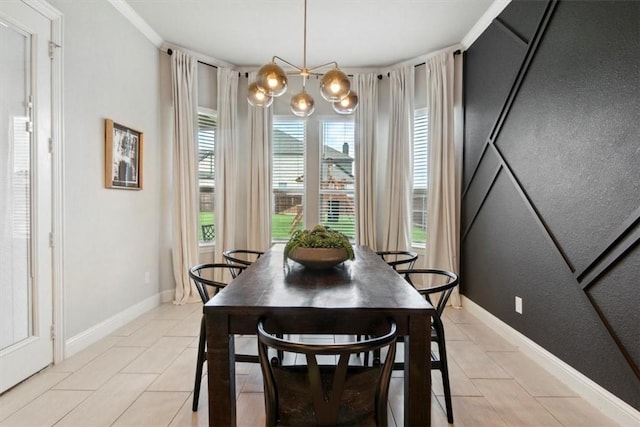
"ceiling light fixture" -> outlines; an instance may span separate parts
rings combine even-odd
[[[314,112],[314,100],[306,91],[306,81],[309,76],[322,76],[320,83],[320,91],[323,98],[332,103],[335,111],[341,114],[351,114],[356,108],[358,104],[358,97],[350,88],[350,82],[348,76],[339,69],[338,65],[335,61],[311,68],[307,68],[306,59],[307,31],[307,0],[304,0],[304,31],[303,66],[299,67],[277,56],[273,56],[272,61],[259,69],[255,82],[249,85],[247,98],[249,103],[254,106],[267,107],[271,105],[274,97],[278,97],[286,92],[288,85],[287,75],[299,75],[303,78],[302,91],[291,98],[290,105],[292,113],[301,117],[308,117]],[[292,71],[286,71],[276,63],[276,59],[290,67]],[[330,66],[335,66],[323,75],[316,71]]]

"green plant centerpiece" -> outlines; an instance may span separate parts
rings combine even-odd
[[[331,229],[322,225],[317,225],[311,229],[299,230],[295,231],[285,246],[284,253],[285,260],[289,258],[307,267],[320,269],[332,267],[346,260],[354,260],[354,254],[353,248],[346,235],[340,232]]]

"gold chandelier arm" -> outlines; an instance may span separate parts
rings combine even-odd
[[[272,61],[274,64],[276,59],[284,63],[293,68],[299,72],[301,72],[303,69],[278,56],[273,56]]]
[[[288,82],[287,76],[302,76],[302,92],[293,95],[290,102],[291,111],[295,115],[301,117],[307,117],[313,113],[315,103],[313,98],[306,90],[307,80],[312,76],[318,77],[323,76],[320,80],[320,92],[323,98],[333,104],[333,109],[340,114],[352,114],[358,104],[358,98],[354,91],[350,91],[350,79],[344,72],[340,70],[337,62],[333,61],[307,69],[307,0],[304,0],[303,54],[303,63],[300,67],[278,56],[273,56],[271,62],[262,66],[258,71],[256,81],[249,88],[248,100],[251,105],[267,107],[273,102],[273,98],[281,95],[287,90]],[[321,74],[320,70],[329,67],[334,68]],[[276,62],[280,62],[288,68],[286,71]]]
[[[332,65],[336,68],[339,68],[337,62],[333,61],[334,62],[331,62],[314,67],[309,69],[308,72],[314,74],[320,74],[318,73],[312,73],[316,70],[318,70],[329,66]]]

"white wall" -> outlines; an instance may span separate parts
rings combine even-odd
[[[59,0],[51,0],[51,4],[64,14],[63,62],[64,144],[64,222],[63,231],[64,253],[64,307],[65,337],[69,339],[154,296],[169,286],[165,276],[166,266],[160,264],[161,254],[166,262],[167,222],[166,199],[163,195],[167,184],[165,141],[161,126],[161,104],[166,105],[167,77],[166,68],[161,79],[160,51],[105,0],[86,2]],[[143,174],[143,191],[105,189],[104,184],[104,121],[107,117],[144,133]],[[150,274],[149,283],[145,283],[145,272]]]

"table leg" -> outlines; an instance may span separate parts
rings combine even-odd
[[[205,314],[205,318],[207,334],[207,359],[209,426],[236,426],[236,405],[234,349],[234,336],[229,334],[229,317],[224,315]]]
[[[409,320],[409,336],[405,338],[404,405],[404,426],[429,426],[431,418],[431,387],[430,364],[430,316],[412,316]]]

